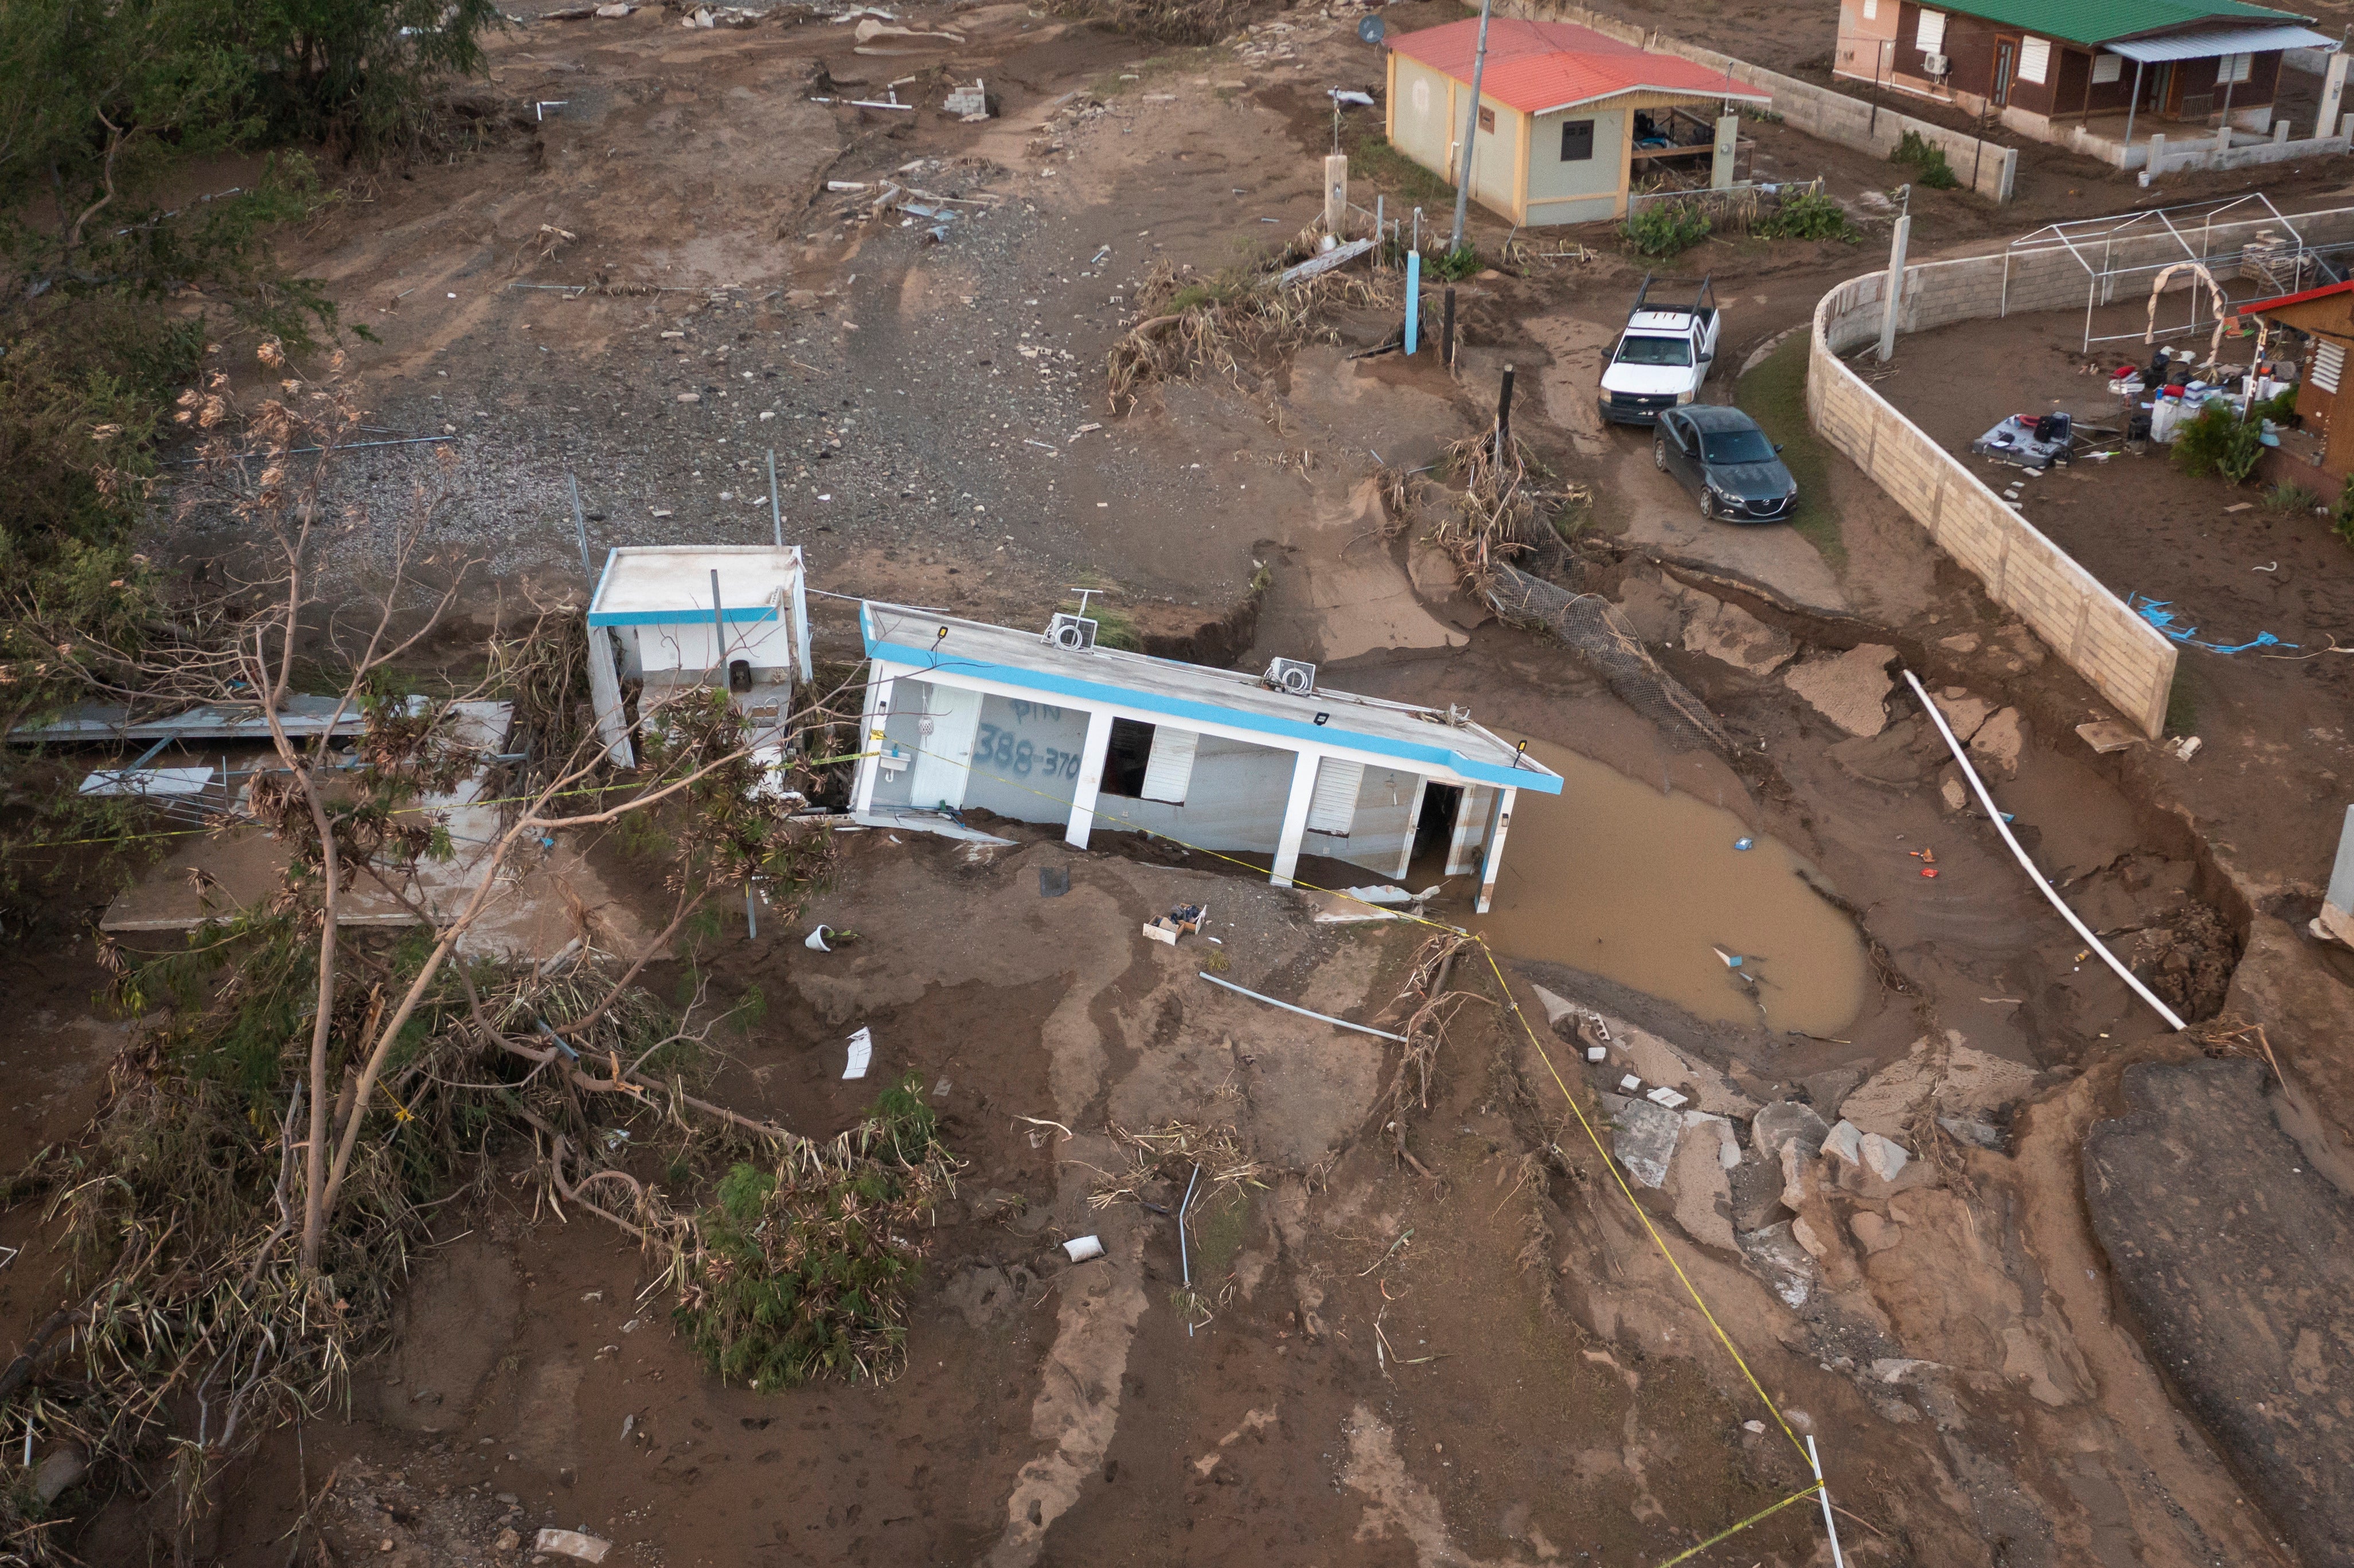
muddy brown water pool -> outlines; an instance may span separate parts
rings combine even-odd
[[[1613,980],[1674,1003],[1705,1021],[1757,1024],[1777,1029],[1834,1035],[1859,1013],[1871,985],[1868,958],[1849,916],[1808,887],[1798,872],[1820,874],[1779,841],[1751,832],[1734,813],[1692,796],[1646,785],[1599,761],[1533,738],[1528,751],[1564,777],[1560,796],[1520,793],[1491,912],[1469,925],[1513,957],[1553,960]],[[1758,977],[1755,998],[1714,949],[1743,957],[1742,972]]]

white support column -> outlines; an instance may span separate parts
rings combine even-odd
[[[1484,820],[1483,811],[1488,787],[1466,784],[1458,799],[1455,821],[1452,827],[1444,871],[1448,877],[1474,870],[1478,863],[1475,857],[1477,837]]]
[[[2350,56],[2338,51],[2330,57],[2325,74],[2315,132],[2317,138],[2329,137],[2338,131],[2340,107],[2343,101]]]
[[[1416,776],[1413,801],[1407,814],[1407,825],[1394,875],[1401,879],[1407,875],[1415,845],[1419,832],[1419,819],[1427,795],[1428,779]]]
[[[891,681],[882,676],[880,665],[871,668],[864,700],[859,744],[859,756],[851,804],[854,815],[870,813],[879,773],[879,751],[886,743],[883,734],[888,713]]]
[[[1110,710],[1091,710],[1066,834],[1066,842],[1076,849],[1087,848],[1114,718]]]
[[[628,728],[612,643],[612,633],[601,625],[587,628],[589,683],[592,695],[592,708],[607,760],[618,768],[634,769],[636,763]]]
[[[1884,364],[1893,357],[1905,280],[1905,263],[1909,241],[1910,214],[1898,217],[1893,227],[1890,260],[1885,278],[1883,323],[1878,348],[1878,359]]]
[[[1311,749],[1298,752],[1270,879],[1272,885],[1288,887],[1292,885],[1314,794],[1320,755]]]
[[[1493,892],[1500,872],[1502,853],[1517,793],[1515,788],[1500,790],[1496,810],[1488,831],[1480,888],[1475,907],[1475,913],[1484,914],[1489,912]]]

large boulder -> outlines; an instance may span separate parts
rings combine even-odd
[[[1802,1142],[1804,1155],[1809,1159],[1821,1150],[1829,1128],[1811,1107],[1789,1100],[1776,1100],[1758,1108],[1751,1123],[1751,1145],[1760,1157],[1779,1166],[1784,1145],[1796,1139]]]

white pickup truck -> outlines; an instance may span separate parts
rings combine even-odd
[[[1694,401],[1713,364],[1721,323],[1710,279],[1702,278],[1689,305],[1653,302],[1649,297],[1655,280],[1646,275],[1621,335],[1606,362],[1597,397],[1600,413],[1606,420],[1651,426],[1664,409]]]

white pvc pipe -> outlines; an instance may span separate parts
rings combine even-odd
[[[1214,985],[1288,1012],[1342,1028],[1395,1042],[1406,1043],[1406,1036],[1321,1013],[1248,990],[1200,970],[1198,976]]]
[[[1832,1510],[1818,1454],[1814,1436],[1810,1434],[1807,1439],[1807,1452],[1818,1488],[1817,1494],[1820,1502],[1834,1561],[1834,1568],[1844,1568],[1843,1555],[1838,1536]]]
[[[2137,994],[2164,1019],[2171,1030],[2180,1032],[2188,1025],[2119,960],[2063,901],[2038,870],[2019,843],[1939,709],[1916,676],[1907,669],[1903,675],[1955,757],[1992,824],[2032,882],[2087,945]]]

